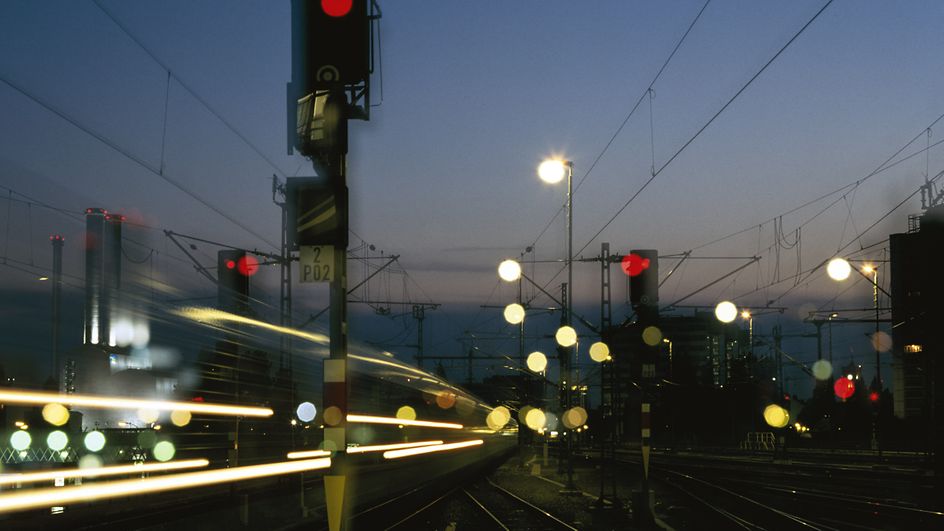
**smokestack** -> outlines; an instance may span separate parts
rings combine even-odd
[[[58,382],[59,380],[59,334],[61,302],[62,256],[62,250],[64,242],[64,238],[60,235],[53,235],[49,237],[53,247],[52,306],[52,329],[51,378]]]
[[[84,344],[101,344],[107,338],[102,335],[102,323],[104,316],[101,311],[103,282],[104,240],[104,225],[106,210],[99,208],[87,208],[86,213],[85,269],[85,283]]]
[[[104,272],[103,295],[101,308],[103,317],[101,329],[102,344],[106,342],[110,346],[116,346],[115,331],[112,327],[121,311],[120,296],[122,242],[122,227],[125,217],[118,214],[105,214]]]

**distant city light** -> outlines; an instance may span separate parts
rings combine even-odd
[[[736,306],[731,301],[723,301],[718,303],[715,309],[715,315],[717,319],[723,323],[730,323],[734,321],[738,314]]]
[[[827,275],[834,280],[841,281],[845,280],[851,275],[851,267],[848,261],[842,258],[833,258],[827,265]]]
[[[517,281],[521,276],[521,266],[517,261],[510,259],[500,262],[498,269],[498,273],[501,279],[508,282]]]

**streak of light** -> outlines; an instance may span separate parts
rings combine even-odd
[[[433,446],[428,446],[390,451],[384,452],[383,457],[387,459],[392,459],[426,453],[445,451],[479,445],[485,442],[481,439],[473,440]]]
[[[62,506],[74,503],[83,503],[108,499],[210,485],[321,469],[330,467],[331,458],[284,462],[175,474],[153,478],[111,481],[103,483],[78,486],[40,489],[0,495],[0,513],[55,506]]]
[[[194,413],[239,416],[268,417],[274,412],[269,408],[264,408],[207,403],[150,400],[123,397],[96,395],[62,394],[55,393],[0,389],[0,403],[44,404],[53,403],[68,405],[107,409],[150,409],[163,411],[184,410]]]
[[[199,307],[187,307],[171,312],[194,321],[209,323],[230,322],[249,325],[288,335],[290,335],[325,345],[329,344],[329,337],[325,335],[307,332],[288,327],[279,326],[262,321],[211,308]]]
[[[391,444],[367,446],[348,447],[346,451],[350,454],[353,453],[361,453],[402,449],[429,446],[433,446],[442,445],[444,441],[437,440],[435,441],[422,441],[406,443]]]
[[[372,416],[355,414],[347,414],[347,422],[362,423],[387,424],[410,426],[416,426],[440,428],[455,429],[462,429],[464,425],[453,423],[437,422],[429,421],[400,419],[400,418]]]
[[[286,457],[289,459],[302,459],[306,458],[327,457],[331,455],[331,451],[319,450],[311,450],[309,451],[299,451],[289,452]]]
[[[131,465],[122,465],[83,469],[67,469],[30,473],[0,475],[0,486],[21,483],[31,483],[45,481],[50,481],[60,478],[68,479],[73,478],[88,478],[118,475],[166,471],[204,467],[208,465],[209,461],[205,459],[173,461],[164,463],[151,463]]]

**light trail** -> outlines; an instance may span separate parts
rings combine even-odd
[[[82,469],[67,469],[30,473],[0,475],[0,486],[21,483],[32,483],[44,481],[52,481],[56,479],[89,478],[128,474],[133,474],[176,470],[209,466],[209,461],[205,459],[195,459],[193,460],[172,461],[161,463],[151,463],[131,465],[123,465]]]
[[[289,459],[300,459],[322,457],[331,457],[331,451],[319,450],[312,450],[310,451],[299,451],[289,452],[286,457]]]
[[[437,441],[422,441],[407,443],[390,444],[367,446],[347,447],[346,453],[363,453],[381,451],[394,450],[418,447],[433,446],[442,445],[444,441],[439,440]]]
[[[187,307],[182,309],[170,312],[195,321],[208,323],[221,322],[230,322],[254,326],[272,331],[305,339],[319,344],[328,345],[329,337],[325,335],[306,332],[292,328],[280,326],[216,309],[201,307]]]
[[[382,456],[387,459],[392,459],[427,453],[438,452],[474,446],[481,445],[485,442],[480,439],[473,440],[434,446],[429,446],[387,451]]]
[[[153,478],[111,481],[103,483],[70,487],[48,488],[0,495],[0,513],[81,503],[188,488],[308,471],[330,467],[331,458],[284,462],[177,474]]]
[[[395,425],[416,426],[440,428],[453,429],[464,429],[462,424],[416,420],[402,419],[391,417],[384,417],[355,414],[347,414],[347,422],[358,423],[389,424]]]
[[[265,408],[194,402],[185,402],[141,399],[125,397],[97,395],[63,394],[17,390],[0,390],[0,403],[14,403],[43,405],[53,403],[76,406],[82,406],[105,409],[148,409],[162,411],[188,411],[192,413],[200,413],[218,415],[264,417],[273,416],[273,409]]]

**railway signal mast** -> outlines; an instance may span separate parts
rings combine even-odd
[[[346,446],[347,386],[347,288],[348,204],[347,183],[348,119],[369,120],[369,90],[372,65],[371,21],[379,17],[379,10],[372,0],[292,0],[292,79],[287,91],[289,155],[295,149],[311,159],[318,178],[290,178],[286,186],[290,249],[301,251],[300,273],[311,272],[302,282],[330,282],[330,357],[324,363],[323,411],[325,449],[335,451],[330,473],[324,477],[329,529],[341,530],[346,473],[343,460]],[[319,263],[304,264],[305,257],[311,257]]]

